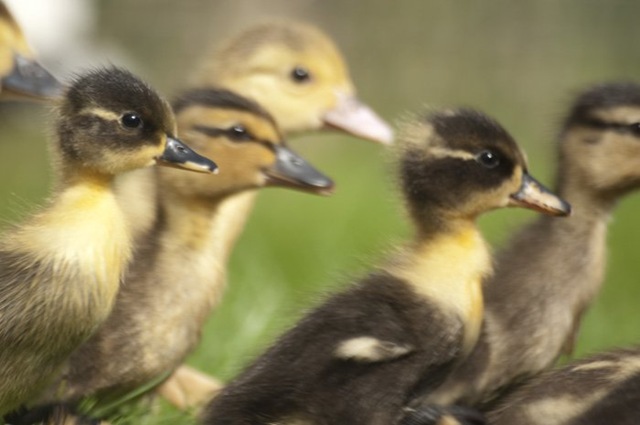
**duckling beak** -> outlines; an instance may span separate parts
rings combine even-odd
[[[211,173],[216,174],[218,171],[218,166],[211,160],[198,154],[178,139],[168,136],[165,150],[162,155],[156,158],[157,165],[166,166],[205,173]]]
[[[45,99],[57,97],[63,92],[63,85],[35,60],[16,54],[14,56],[14,66],[10,74],[2,79],[2,89],[7,91],[11,94],[23,97],[29,97]]]
[[[392,144],[394,135],[390,126],[369,107],[363,103],[355,96],[339,93],[337,105],[335,107],[324,114],[323,119],[325,126],[343,131],[358,137],[388,145]]]
[[[532,177],[528,173],[523,173],[522,182],[521,186],[518,192],[510,196],[509,205],[529,208],[549,215],[560,216],[568,216],[571,212],[571,205],[553,193]]]
[[[276,155],[276,160],[272,166],[263,170],[264,173],[267,178],[268,185],[273,186],[281,186],[293,188],[308,192],[325,195],[329,195],[333,192],[334,182],[329,178],[317,170],[300,156],[290,149],[281,145],[277,145],[274,147]]]

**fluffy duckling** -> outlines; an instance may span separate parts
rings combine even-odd
[[[356,97],[354,87],[345,61],[337,47],[329,37],[316,27],[298,22],[282,20],[265,22],[250,27],[221,45],[205,63],[193,81],[198,86],[224,87],[255,100],[262,105],[273,115],[281,129],[286,135],[324,128],[336,128],[363,138],[387,144],[392,142],[393,134],[388,125]]]
[[[309,25],[288,21],[271,21],[252,26],[223,44],[206,62],[194,80],[197,87],[223,87],[255,100],[271,113],[284,135],[327,128],[333,128],[361,137],[388,144],[392,138],[391,128],[368,107],[358,100],[344,59],[332,40],[318,29]],[[183,365],[159,390],[175,406],[184,408],[208,399],[211,392],[220,386],[217,381],[194,369]],[[253,206],[256,195],[255,191],[244,191],[225,201],[219,215],[227,217],[226,225],[220,227],[217,237],[231,247],[240,235]],[[127,212],[137,232],[144,233],[153,219],[156,210],[154,203],[140,197],[141,191],[152,192],[154,181],[139,175],[135,183],[122,185],[121,192],[129,205],[136,201],[136,206]],[[218,292],[225,285],[224,273],[219,273],[217,282]]]
[[[207,172],[215,170],[215,164],[196,154],[175,138],[175,120],[167,103],[154,91],[128,72],[114,68],[94,71],[80,77],[67,89],[58,106],[55,130],[56,138],[51,148],[58,177],[57,188],[48,206],[20,225],[6,231],[0,240],[0,383],[0,415],[7,413],[32,397],[46,385],[72,351],[84,341],[107,317],[114,303],[123,272],[131,256],[131,242],[121,210],[112,190],[112,182],[116,174],[157,163]]]
[[[173,105],[181,135],[188,143],[202,153],[215,158],[224,171],[214,177],[156,169],[158,186],[162,189],[158,206],[158,219],[152,232],[141,246],[125,279],[126,283],[119,292],[114,311],[100,330],[71,356],[62,380],[51,389],[51,398],[71,402],[88,397],[97,401],[103,407],[142,387],[149,391],[162,382],[197,346],[204,323],[213,307],[219,302],[223,287],[217,283],[223,281],[231,245],[217,237],[230,219],[222,213],[224,204],[235,193],[268,186],[276,186],[323,194],[332,191],[333,183],[287,147],[272,117],[254,102],[226,90],[201,89],[185,92]]]
[[[493,425],[511,424],[528,425],[634,425],[640,423],[640,348],[620,349],[596,355],[570,364],[556,370],[547,372],[535,377],[502,400],[499,406],[487,414],[488,422]]]
[[[640,187],[640,169],[637,165],[640,160],[640,85],[629,83],[608,83],[591,87],[577,97],[566,118],[559,138],[557,174],[557,192],[574,206],[574,213],[570,220],[551,220],[542,216],[521,230],[497,256],[495,273],[484,285],[486,304],[484,332],[471,355],[439,390],[438,402],[443,404],[456,403],[474,404],[490,402],[503,388],[550,367],[561,354],[571,352],[583,314],[597,294],[602,284],[605,270],[607,224],[618,200]]]
[[[405,406],[415,392],[433,389],[474,345],[480,328],[483,307],[480,283],[492,268],[488,249],[474,222],[482,212],[509,205],[520,205],[559,215],[567,214],[570,206],[542,188],[528,175],[524,157],[509,134],[493,120],[473,110],[461,109],[433,114],[408,125],[399,162],[401,186],[415,229],[415,239],[385,266],[377,269],[351,287],[331,297],[301,320],[211,402],[204,415],[204,424],[267,424],[276,423],[335,424],[395,424],[402,418]]]
[[[62,85],[45,69],[34,59],[33,53],[27,43],[19,26],[4,3],[0,1],[0,98],[45,98],[50,98],[60,94],[62,90]]]

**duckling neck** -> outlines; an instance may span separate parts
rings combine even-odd
[[[417,293],[436,302],[444,310],[459,317],[464,325],[464,339],[463,344],[464,352],[468,353],[478,339],[483,311],[483,302],[481,285],[484,278],[491,273],[491,263],[489,249],[477,228],[473,220],[461,219],[450,221],[446,227],[422,227],[415,241],[409,246],[399,262],[392,268],[392,272],[409,283]]]
[[[208,197],[185,196],[165,190],[160,197],[160,221],[154,243],[156,252],[147,258],[154,262],[153,267],[142,266],[155,271],[146,274],[143,280],[153,282],[154,287],[161,285],[166,292],[182,298],[186,297],[191,298],[180,305],[190,305],[194,308],[193,314],[205,318],[212,306],[218,302],[224,289],[226,276],[226,264],[235,241],[235,237],[228,237],[228,226],[230,222],[243,219],[243,214],[236,211],[228,211],[226,204],[235,198],[230,196]]]

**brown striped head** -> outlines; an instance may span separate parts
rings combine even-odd
[[[155,163],[206,172],[213,172],[216,167],[211,161],[198,155],[177,139],[175,119],[169,105],[149,86],[127,71],[116,68],[106,68],[89,72],[77,78],[66,91],[57,110],[57,148],[63,169],[106,175],[111,175],[151,165]]]
[[[214,177],[180,174],[162,170],[163,187],[172,187],[181,195],[202,198],[216,198],[245,190],[269,186],[286,187],[314,193],[326,194],[332,192],[333,182],[287,146],[273,118],[258,104],[227,90],[206,88],[189,90],[177,98],[173,104],[181,136],[190,146],[207,156],[215,158],[221,169],[220,174]]]
[[[568,204],[545,189],[529,176],[525,157],[509,133],[493,119],[475,110],[462,108],[433,113],[413,120],[405,125],[401,145],[400,172],[402,185],[410,210],[417,221],[430,217],[435,211],[445,217],[460,218],[474,218],[485,211],[506,206],[522,206],[557,215],[566,215],[570,211]]]
[[[640,188],[640,85],[630,82],[613,82],[592,86],[577,96],[565,120],[559,143],[560,156],[559,171],[560,186],[569,185],[573,188],[588,192],[589,196],[612,201],[630,191]]]

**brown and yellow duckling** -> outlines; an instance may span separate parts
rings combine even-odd
[[[18,24],[11,14],[4,2],[0,1],[0,99],[15,98],[38,99],[47,99],[60,95],[63,87],[49,72],[38,63]]]
[[[640,85],[632,83],[610,83],[592,86],[577,97],[566,118],[559,137],[556,191],[573,205],[574,213],[569,220],[551,220],[542,216],[521,230],[497,256],[495,273],[484,285],[486,304],[484,332],[471,355],[439,390],[438,401],[443,404],[456,403],[475,405],[491,402],[502,390],[550,367],[561,354],[571,352],[584,313],[599,292],[605,274],[607,226],[618,200],[640,187]]]
[[[132,244],[123,215],[112,189],[115,174],[157,163],[208,172],[215,170],[215,164],[193,152],[175,138],[175,121],[170,108],[153,90],[128,72],[114,68],[94,71],[80,77],[67,89],[57,108],[54,142],[51,147],[58,178],[57,187],[48,206],[19,225],[6,231],[0,240],[0,374],[0,415],[7,413],[33,397],[52,379],[65,360],[108,316],[114,304],[122,276],[131,256]]]
[[[61,380],[51,389],[49,401],[75,402],[83,398],[93,399],[104,409],[109,404],[141,388],[150,391],[170,375],[197,346],[204,323],[212,309],[221,299],[226,265],[232,246],[218,236],[231,218],[222,213],[224,205],[235,193],[266,187],[285,187],[312,193],[327,194],[333,189],[333,182],[288,148],[272,117],[254,102],[225,90],[202,89],[188,91],[178,98],[173,105],[182,138],[201,153],[214,158],[223,171],[214,177],[157,169],[157,182],[160,189],[158,220],[136,255],[119,293],[114,311],[100,330],[71,356]]]
[[[356,97],[353,83],[342,55],[329,37],[314,26],[288,21],[271,21],[252,26],[223,44],[212,57],[208,58],[201,71],[194,80],[196,87],[224,87],[257,101],[271,114],[285,136],[295,133],[331,128],[383,143],[390,143],[393,133],[388,125]],[[211,392],[220,386],[219,382],[192,368],[183,365],[160,389],[161,393],[180,408],[196,405],[208,399]],[[156,204],[139,195],[141,191],[152,192],[156,184],[152,176],[139,176],[133,181],[126,181],[120,186],[122,197],[130,207],[127,211],[136,233],[144,234],[155,220]],[[241,191],[225,201],[219,213],[227,221],[218,228],[217,238],[230,248],[239,236],[252,209],[256,195],[255,191]],[[220,293],[225,284],[224,271],[213,275],[216,280],[208,283]],[[214,260],[226,269],[226,257]],[[192,308],[186,304],[173,308],[187,311]],[[153,294],[149,294],[149,299],[158,298]]]
[[[475,223],[477,217],[488,210],[513,205],[527,206],[557,215],[568,214],[569,207],[564,201],[545,191],[528,175],[524,157],[509,134],[495,121],[473,110],[462,109],[432,114],[408,125],[399,162],[401,186],[415,229],[415,239],[386,264],[314,309],[215,397],[205,411],[204,424],[268,424],[275,423],[336,424],[396,424],[404,417],[406,404],[414,393],[435,388],[457,362],[471,350],[478,335],[482,318],[481,281],[492,271],[489,251]]]

